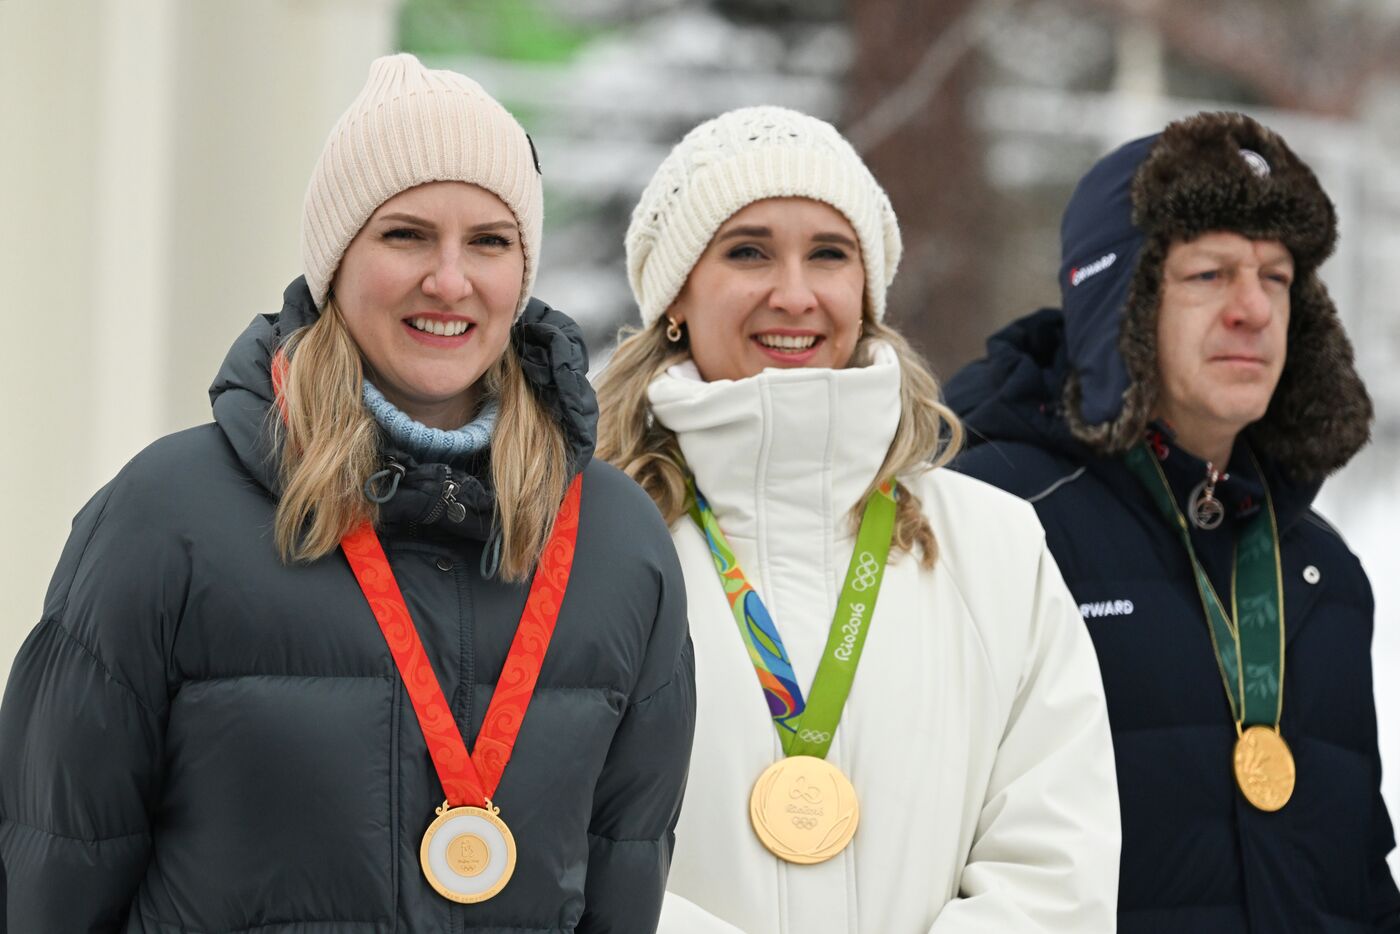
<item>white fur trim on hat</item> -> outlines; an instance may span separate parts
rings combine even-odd
[[[306,280],[317,308],[324,304],[332,279],[351,241],[379,206],[402,191],[433,181],[454,180],[475,184],[495,194],[509,207],[518,223],[525,262],[518,314],[528,302],[535,278],[543,215],[542,184],[532,145],[523,128],[507,110],[471,79],[449,70],[428,70],[412,55],[406,53],[378,58],[371,64],[368,83],[331,131],[307,188],[302,225],[302,257]]]
[[[697,126],[684,137],[661,164],[633,212],[626,238],[628,276],[645,326],[651,326],[673,303],[713,236],[728,218],[752,202],[779,197],[806,197],[829,204],[848,218],[859,240],[866,277],[866,297],[875,320],[884,318],[886,291],[894,279],[903,245],[889,198],[849,142],[827,122],[786,108],[763,106],[732,110]]]

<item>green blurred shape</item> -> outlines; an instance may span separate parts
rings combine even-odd
[[[602,30],[579,25],[561,18],[546,0],[405,0],[400,9],[398,28],[400,49],[424,56],[447,56],[467,54],[517,61],[552,63],[568,61]]]

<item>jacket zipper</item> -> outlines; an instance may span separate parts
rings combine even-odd
[[[420,522],[424,525],[429,525],[435,522],[446,512],[447,518],[454,523],[459,523],[463,521],[466,515],[466,508],[454,496],[460,488],[459,484],[449,478],[444,481],[443,488],[438,500],[427,515]]]

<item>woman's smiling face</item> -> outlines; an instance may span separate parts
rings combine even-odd
[[[517,222],[511,210],[494,194],[477,186],[453,180],[425,184],[403,191],[380,206],[350,244],[332,283],[332,297],[367,364],[367,376],[392,403],[417,420],[432,427],[455,429],[470,420],[481,390],[479,379],[503,353],[521,296],[525,263]]]
[[[691,356],[705,381],[751,377],[770,367],[787,368],[810,367],[845,368],[861,335],[865,273],[856,233],[844,215],[824,202],[803,198],[772,198],[751,203],[730,217],[714,235],[667,315],[687,328]]]

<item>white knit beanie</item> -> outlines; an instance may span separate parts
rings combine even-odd
[[[305,200],[302,229],[302,256],[306,280],[317,308],[323,307],[332,279],[350,242],[380,205],[402,191],[433,181],[456,180],[477,185],[495,194],[511,209],[518,224],[525,261],[519,313],[529,300],[536,272],[543,214],[542,182],[531,140],[513,116],[472,79],[448,70],[427,70],[413,55],[404,53],[380,58],[371,63],[368,83],[331,131],[310,181]]]
[[[894,277],[903,249],[898,224],[887,195],[850,144],[833,126],[819,119],[781,107],[763,106],[732,110],[695,127],[677,144],[655,173],[634,210],[626,238],[628,276],[645,327],[653,324],[673,303],[713,236],[729,217],[751,203],[768,198],[803,197],[826,202],[847,217],[859,240],[866,277],[866,297],[876,321],[884,317],[886,292]]]

